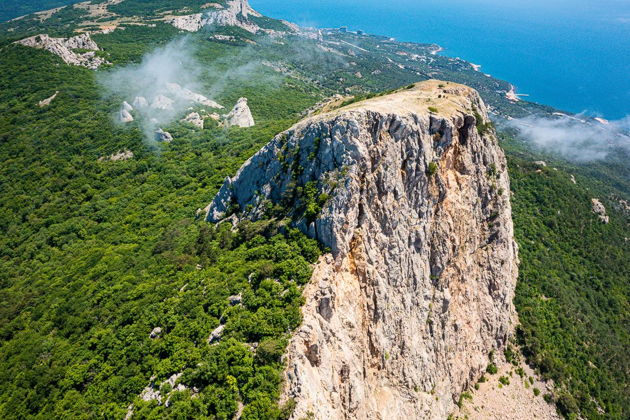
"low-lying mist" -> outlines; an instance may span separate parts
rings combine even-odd
[[[193,109],[203,108],[209,112],[227,113],[234,103],[219,104],[214,100],[234,90],[240,94],[246,81],[253,81],[258,85],[268,87],[277,85],[282,81],[283,75],[275,74],[264,65],[262,60],[257,58],[252,46],[237,48],[234,53],[213,58],[202,64],[197,57],[201,46],[189,37],[184,37],[173,41],[146,54],[139,64],[131,64],[100,75],[99,80],[105,98],[120,101],[114,110],[116,123],[125,124],[135,121],[143,130],[147,143],[151,145],[156,142],[156,131],[184,117]]]
[[[506,123],[508,127],[516,129],[519,133],[521,138],[529,142],[535,147],[544,151],[556,154],[566,159],[577,162],[586,162],[606,159],[621,148],[630,154],[630,138],[627,133],[630,128],[630,118],[604,123],[584,119],[580,117],[562,116],[557,118],[547,117],[529,117],[511,120]]]
[[[116,121],[122,122],[131,115],[136,119],[143,130],[148,142],[154,142],[155,131],[179,118],[197,100],[204,100],[194,96],[201,88],[201,66],[194,57],[194,50],[187,38],[180,38],[145,55],[140,63],[123,67],[101,75],[99,81],[104,90],[104,97],[113,97],[121,99],[120,109],[116,112]],[[126,101],[131,107],[123,106],[122,101]]]

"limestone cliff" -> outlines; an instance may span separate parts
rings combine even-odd
[[[16,43],[33,48],[44,49],[60,57],[66,63],[70,65],[81,66],[94,70],[104,64],[109,63],[104,59],[98,56],[94,53],[100,49],[97,44],[93,41],[88,33],[83,34],[67,38],[53,38],[46,34],[42,34],[16,41]],[[84,52],[77,52],[77,50],[87,50]]]
[[[283,398],[297,401],[294,418],[337,419],[446,419],[461,392],[476,381],[488,364],[488,354],[506,345],[515,317],[512,301],[517,275],[517,248],[513,238],[509,183],[505,158],[487,118],[486,108],[475,90],[448,82],[428,81],[407,89],[309,118],[281,134],[245,163],[234,178],[228,179],[208,208],[207,220],[218,221],[239,209],[235,217],[259,218],[271,205],[282,205],[297,226],[332,250],[321,258],[304,292],[303,323],[290,341],[285,358],[287,366]]]
[[[249,17],[260,17],[262,16],[251,7],[247,0],[227,0],[224,5],[217,3],[208,3],[209,8],[206,12],[189,15],[177,16],[167,19],[167,22],[179,29],[185,30],[191,32],[195,32],[206,26],[233,26],[241,28],[252,33],[256,33],[262,29]]]

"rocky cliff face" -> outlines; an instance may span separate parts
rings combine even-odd
[[[95,51],[99,50],[98,45],[93,41],[88,33],[83,34],[68,38],[53,38],[46,34],[42,34],[20,40],[15,43],[34,48],[44,49],[60,57],[66,63],[70,65],[81,66],[91,69],[96,69],[108,61],[95,55]],[[76,52],[76,50],[90,50],[85,52]]]
[[[199,31],[202,27],[211,25],[222,26],[234,26],[239,27],[249,32],[254,33],[258,32],[261,28],[249,19],[250,16],[261,17],[259,13],[252,9],[247,0],[228,0],[224,6],[218,3],[211,4],[211,9],[205,13],[201,13],[190,15],[173,17],[169,21],[172,25],[180,29],[192,32]]]
[[[234,178],[228,179],[208,208],[207,219],[216,222],[239,208],[236,217],[257,218],[273,204],[282,204],[297,226],[330,248],[331,253],[322,257],[304,293],[303,323],[290,342],[285,359],[287,366],[283,399],[294,398],[297,404],[293,418],[340,419],[446,419],[461,392],[476,381],[487,365],[489,352],[504,347],[515,317],[512,301],[517,275],[517,248],[513,238],[506,160],[487,121],[486,108],[474,89],[445,82],[427,81],[408,89],[307,119],[278,136],[242,166]]]
[[[189,15],[177,16],[171,16],[164,20],[179,29],[191,32],[196,32],[207,26],[209,27],[216,26],[220,27],[225,26],[233,26],[241,28],[251,33],[257,33],[261,31],[272,35],[287,32],[302,33],[302,30],[296,25],[286,21],[280,20],[286,27],[286,31],[279,31],[271,29],[261,28],[252,17],[259,18],[263,16],[252,8],[247,0],[227,0],[224,5],[219,3],[207,3],[207,12]]]

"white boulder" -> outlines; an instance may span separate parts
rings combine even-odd
[[[172,135],[169,133],[159,128],[155,133],[155,140],[159,142],[163,142],[170,143],[173,139]]]
[[[226,126],[251,127],[255,125],[255,123],[250,109],[248,106],[248,102],[247,98],[240,98],[232,110],[224,118]]]
[[[182,122],[186,122],[191,124],[200,129],[204,129],[204,121],[200,114],[196,112],[193,112],[189,114],[182,120]]]
[[[119,122],[124,123],[129,123],[134,121],[133,117],[129,111],[124,108],[120,110],[118,120],[119,118]]]
[[[159,338],[162,332],[162,331],[161,327],[156,327],[151,331],[150,336],[150,338],[153,339]]]

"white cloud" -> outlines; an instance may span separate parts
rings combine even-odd
[[[630,127],[630,118],[603,124],[599,122],[568,116],[562,116],[557,118],[545,117],[528,117],[509,121],[507,125],[518,130],[520,137],[531,143],[536,147],[545,151],[557,154],[564,158],[575,161],[582,162],[606,159],[612,153],[621,148],[630,152],[630,137],[626,134]]]

